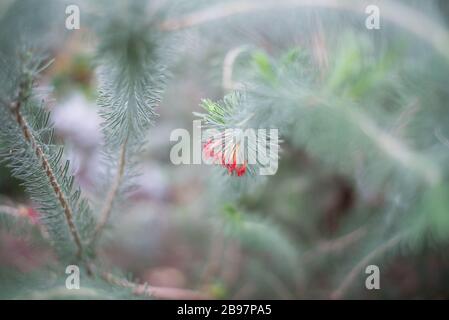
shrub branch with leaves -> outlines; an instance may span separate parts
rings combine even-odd
[[[307,285],[308,262],[361,242],[367,243],[355,253],[359,261],[346,260],[327,298],[345,298],[366,265],[398,249],[413,251],[429,244],[445,246],[449,235],[447,165],[448,155],[446,103],[449,97],[446,86],[449,75],[449,34],[444,27],[419,11],[419,5],[406,5],[398,1],[387,1],[383,7],[383,15],[392,26],[403,28],[380,40],[348,27],[335,41],[325,36],[333,33],[330,21],[318,34],[313,33],[298,44],[280,48],[247,45],[229,49],[223,64],[224,98],[216,102],[206,98],[201,104],[206,113],[195,113],[205,128],[274,128],[279,129],[287,153],[302,152],[316,163],[317,169],[309,173],[313,182],[320,179],[319,171],[331,171],[347,180],[358,197],[354,220],[334,238],[321,243],[315,250],[300,252],[277,226],[274,217],[267,218],[251,213],[251,192],[270,183],[270,178],[260,179],[254,166],[236,163],[238,145],[218,155],[212,140],[203,141],[207,153],[220,167],[219,183],[211,197],[219,195],[212,210],[224,213],[210,229],[217,233],[212,249],[226,247],[225,243],[238,242],[243,249],[259,254],[268,247],[278,263],[271,272],[255,257],[248,258],[248,272],[253,276],[260,273],[271,275],[263,278],[283,297],[297,297],[291,291]],[[202,287],[197,290],[160,287],[136,283],[123,276],[121,271],[110,271],[98,256],[98,249],[102,248],[109,224],[113,225],[123,195],[132,190],[139,172],[138,165],[148,132],[156,117],[156,109],[162,98],[178,44],[175,36],[192,27],[207,38],[207,28],[221,21],[231,21],[239,25],[248,16],[274,8],[304,10],[307,19],[311,10],[328,18],[321,10],[342,11],[351,16],[363,14],[364,4],[347,1],[293,1],[219,1],[215,4],[195,3],[187,14],[182,11],[184,2],[113,1],[102,7],[79,1],[89,14],[86,24],[96,37],[95,58],[98,82],[98,104],[104,143],[101,150],[106,170],[101,176],[103,188],[98,191],[100,206],[86,196],[77,185],[70,163],[65,158],[63,145],[54,136],[54,127],[50,119],[49,102],[39,96],[39,81],[53,61],[39,52],[51,53],[55,45],[36,39],[35,30],[53,33],[56,22],[50,22],[36,7],[48,6],[59,12],[64,5],[55,1],[13,3],[0,18],[0,115],[2,122],[0,129],[1,158],[15,178],[19,179],[39,213],[38,224],[21,225],[19,209],[0,204],[0,230],[23,228],[39,242],[48,243],[57,253],[58,267],[73,263],[83,266],[88,285],[79,295],[99,297],[128,297],[132,294],[157,298],[194,299],[218,297]],[[16,286],[22,277],[18,274],[3,272],[0,281],[9,289],[11,297],[36,296],[30,289]],[[42,272],[33,277],[37,287],[48,288],[42,297],[66,297],[59,290],[61,275],[43,284]],[[305,232],[300,240],[305,244],[323,241],[313,231]],[[401,45],[395,42],[396,32],[408,33]],[[216,268],[211,262],[203,279],[209,279]],[[61,274],[53,265],[44,270],[48,274]],[[294,288],[284,284],[285,274],[290,275]],[[374,207],[369,200],[374,194],[381,196]],[[24,22],[35,9],[36,13],[29,25]],[[17,12],[24,12],[22,18],[10,19]],[[282,217],[290,228],[292,217]],[[12,37],[3,30],[12,30],[18,37]],[[274,147],[278,148],[278,141],[267,140]],[[271,190],[265,190],[264,197],[269,199]],[[409,37],[422,41],[419,46]],[[272,210],[268,203],[262,210]],[[431,49],[423,53],[422,46]],[[413,23],[421,21],[419,28]]]

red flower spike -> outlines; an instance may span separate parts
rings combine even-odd
[[[244,164],[237,168],[236,171],[238,177],[243,176],[246,172],[246,163],[244,163]]]
[[[237,164],[237,155],[238,145],[233,150],[229,160],[226,158],[225,154],[219,151],[217,153],[215,149],[218,146],[219,142],[214,142],[211,138],[203,145],[203,151],[207,159],[211,159],[216,164],[220,164],[227,169],[228,174],[231,175],[235,172],[238,177],[245,175],[247,167],[246,161],[240,165]]]

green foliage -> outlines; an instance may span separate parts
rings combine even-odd
[[[206,122],[225,122],[228,127],[237,126],[241,123],[235,119],[250,119],[245,125],[258,128],[277,127],[281,129],[283,139],[288,145],[302,150],[328,170],[332,170],[348,178],[361,198],[370,194],[382,194],[384,202],[376,213],[379,217],[369,222],[372,229],[370,244],[360,251],[360,259],[390,238],[402,235],[397,243],[414,250],[421,250],[427,244],[445,244],[449,233],[447,192],[447,141],[435,128],[445,129],[447,120],[440,107],[446,105],[447,90],[438,90],[448,79],[448,63],[438,55],[418,61],[416,50],[412,53],[406,50],[402,42],[379,46],[377,41],[358,33],[350,32],[341,37],[341,42],[333,45],[335,53],[327,67],[318,66],[311,50],[295,47],[275,56],[256,49],[242,65],[246,72],[243,77],[234,80],[244,84],[245,102],[226,106],[226,118],[216,111],[218,103],[207,101],[206,106],[210,119],[206,118]],[[220,181],[221,189],[220,194],[237,193],[243,199],[254,190],[248,189],[244,179],[228,185]],[[236,211],[227,209],[228,215],[238,222]],[[358,209],[368,211],[362,199]],[[442,117],[438,119],[434,117],[437,111]],[[438,98],[429,96],[429,92],[436,94]],[[347,223],[353,226],[354,220]],[[282,242],[278,239],[272,242]]]
[[[242,273],[263,289],[282,297],[294,297],[301,281],[307,286],[326,273],[332,286],[339,286],[366,257],[376,259],[398,248],[421,250],[428,245],[445,246],[449,236],[448,137],[449,66],[444,50],[446,43],[436,43],[431,36],[418,46],[415,37],[423,35],[399,18],[402,29],[373,36],[356,28],[334,28],[344,20],[330,11],[299,12],[293,19],[302,28],[299,39],[278,39],[284,45],[275,46],[276,32],[286,35],[292,31],[287,22],[262,39],[247,39],[243,36],[231,44],[241,46],[242,40],[250,42],[237,62],[229,63],[228,43],[219,41],[229,30],[214,29],[213,39],[201,28],[184,35],[209,44],[211,52],[201,52],[200,57],[227,53],[223,68],[238,68],[231,79],[239,90],[224,94],[222,99],[214,99],[223,91],[216,87],[200,105],[205,113],[195,113],[204,127],[218,130],[255,128],[279,130],[288,161],[280,160],[280,174],[272,177],[257,177],[258,164],[248,167],[248,175],[228,176],[222,165],[219,175],[203,175],[208,182],[207,209],[191,205],[183,211],[203,209],[219,222],[225,245],[234,245],[245,254]],[[64,21],[46,19],[46,12],[63,12],[62,2],[14,1],[10,4],[1,4],[0,23],[0,160],[14,178],[20,180],[28,198],[39,213],[39,225],[33,225],[20,217],[0,213],[0,235],[27,236],[33,244],[50,245],[57,253],[58,260],[27,274],[0,266],[1,298],[63,299],[68,298],[131,298],[131,290],[103,280],[90,265],[97,262],[96,249],[107,251],[109,243],[92,241],[120,206],[128,211],[135,210],[125,197],[139,169],[138,161],[164,92],[173,61],[173,51],[184,44],[174,41],[174,26],[204,23],[200,14],[173,22],[170,13],[186,14],[183,8],[195,9],[211,5],[203,1],[174,9],[168,3],[137,1],[102,1],[99,6],[80,1],[90,10],[85,16],[87,30],[95,33],[96,44],[93,64],[89,54],[78,56],[68,69],[50,80],[38,80],[52,61],[38,52],[57,52],[65,39],[58,31]],[[47,100],[42,98],[36,84],[52,83],[60,95],[76,83],[91,96],[90,69],[93,65],[98,74],[98,98],[104,140],[99,188],[90,194],[101,206],[92,206],[76,184],[70,164],[65,158],[63,143],[55,137]],[[75,292],[65,290],[63,268],[69,261],[82,265],[83,289]],[[227,297],[233,290],[218,275],[208,285],[216,297]],[[165,238],[156,236],[163,228],[155,225],[153,246],[163,245]],[[309,28],[304,27],[316,15],[324,26]],[[258,26],[259,16],[245,18],[245,24]],[[345,31],[335,40],[331,39],[336,29]],[[195,189],[191,181],[181,189]],[[231,43],[239,32],[226,36]],[[180,91],[175,88],[176,100],[182,100]],[[149,248],[134,239],[135,247]],[[212,238],[216,229],[206,230]],[[330,294],[318,291],[319,298]]]
[[[204,123],[204,128],[214,128],[218,130],[223,130],[227,128],[234,128],[231,126],[238,126],[241,121],[240,111],[241,111],[245,102],[244,95],[238,92],[236,92],[225,96],[222,101],[214,102],[208,99],[203,100],[201,106],[208,113],[193,113],[202,119]],[[246,123],[242,123],[241,125],[246,125]]]
[[[23,88],[18,98],[20,102],[20,111],[28,128],[29,132],[25,133],[19,125],[10,105],[14,102],[4,103],[0,109],[0,113],[4,123],[0,131],[0,139],[3,143],[1,152],[3,160],[10,169],[13,176],[22,181],[25,189],[31,200],[36,203],[38,209],[41,214],[40,220],[46,226],[52,240],[63,260],[72,258],[77,249],[74,244],[60,199],[55,193],[52,183],[57,184],[67,202],[71,212],[75,212],[74,222],[83,240],[87,240],[91,235],[95,223],[87,201],[81,198],[81,190],[74,185],[74,178],[70,170],[69,162],[63,160],[63,147],[54,143],[52,126],[49,120],[49,113],[31,97],[32,82],[42,68],[42,62],[30,60],[22,67],[24,71],[16,71],[19,79],[24,79],[16,85]],[[44,158],[48,161],[49,169],[44,169],[43,165]],[[38,149],[42,151],[42,155],[38,154]],[[5,70],[10,67],[3,65]]]
[[[143,2],[136,1],[127,3],[122,9],[122,4],[116,3],[115,11],[110,11],[111,16],[99,23],[96,27],[102,36],[98,49],[100,84],[98,103],[101,108],[101,115],[104,120],[103,126],[107,144],[118,146],[126,142],[131,146],[140,144],[156,115],[155,109],[158,105],[165,85],[167,73],[166,68],[163,62],[168,51],[165,44],[167,40],[157,32],[155,25],[159,20],[158,14],[149,21],[145,14],[147,5]]]

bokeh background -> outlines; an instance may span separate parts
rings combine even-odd
[[[135,281],[148,283],[154,286],[193,289],[209,294],[213,298],[240,299],[271,298],[275,299],[334,298],[388,299],[393,298],[449,298],[449,263],[446,241],[424,242],[412,250],[407,246],[384,252],[366,263],[379,265],[381,272],[381,290],[365,290],[365,271],[356,266],[388,237],[385,230],[395,230],[400,223],[407,224],[407,215],[399,223],[387,202],[395,196],[387,193],[389,189],[360,187],[356,179],[299,146],[288,137],[283,138],[279,169],[276,175],[240,184],[232,181],[218,168],[202,165],[175,165],[170,162],[170,133],[178,127],[192,131],[193,112],[199,112],[202,99],[220,100],[230,91],[223,78],[226,61],[232,53],[238,52],[233,63],[233,81],[247,82],[248,69],[267,57],[274,60],[290,49],[300,47],[311,52],[316,68],[338,56],[338,45],[347,41],[350,32],[357,41],[373,41],[378,52],[386,52],[396,44],[404,43],[406,60],[416,59],[416,70],[437,55],[436,50],[407,30],[381,20],[382,30],[367,30],[364,25],[366,15],[329,8],[286,8],[281,5],[277,8],[220,19],[176,34],[172,42],[170,77],[154,124],[148,132],[144,148],[139,156],[138,175],[132,191],[122,195],[104,235],[99,257],[106,266],[119,269]],[[65,144],[65,157],[71,160],[77,182],[92,203],[102,203],[98,193],[103,183],[96,178],[102,169],[100,118],[97,105],[96,48],[98,40],[88,19],[99,8],[90,2],[81,2],[81,30],[68,31],[63,28],[65,16],[56,1],[42,1],[39,12],[27,10],[28,1],[12,0],[0,3],[0,18],[26,20],[26,14],[51,20],[53,33],[40,35],[38,29],[33,39],[38,43],[44,42],[55,61],[39,80],[38,88],[50,108],[58,140]],[[19,286],[26,287],[26,282],[13,282],[10,273],[31,274],[56,261],[55,254],[47,243],[36,243],[3,227],[0,236],[1,296],[9,298]],[[39,225],[37,211],[18,180],[12,178],[10,171],[3,163],[0,167],[0,207],[4,212],[29,218],[30,222]],[[448,31],[449,7],[446,0],[424,2],[402,1],[402,5],[419,11]],[[200,0],[174,3],[168,14],[174,17],[219,3]],[[338,291],[351,273],[356,272],[341,297]],[[46,298],[44,290],[30,289],[31,297]],[[443,114],[447,114],[447,100],[439,102]],[[399,202],[409,202],[412,209],[417,203],[403,198]],[[403,67],[413,74],[413,64]],[[381,108],[390,108],[386,98]],[[420,81],[428,83],[433,80],[422,77]],[[1,30],[16,35],[15,30]],[[442,79],[449,79],[444,69]],[[404,13],[395,12],[405,20]],[[356,85],[360,78],[350,80]],[[167,1],[155,1],[162,5]]]

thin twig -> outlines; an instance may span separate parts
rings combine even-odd
[[[114,182],[109,191],[100,216],[100,219],[96,227],[92,239],[92,243],[99,236],[104,227],[107,223],[111,214],[113,206],[114,201],[118,193],[123,176],[125,167],[126,155],[126,140],[121,147],[120,156],[118,165],[117,172]]]
[[[434,130],[434,134],[435,136],[439,141],[441,143],[445,146],[449,148],[449,139],[445,137],[441,131],[441,128],[435,128]]]
[[[317,31],[313,35],[311,40],[312,40],[313,55],[318,65],[320,72],[321,79],[325,78],[326,71],[328,70],[329,64],[328,49],[326,43],[326,39],[321,20],[315,15],[315,22]]]
[[[410,148],[401,140],[383,129],[374,121],[359,109],[348,106],[346,109],[348,120],[357,127],[383,152],[389,157],[396,162],[409,170],[421,176],[424,181],[430,186],[434,186],[441,182],[442,175],[440,166],[428,157]],[[325,106],[329,108],[335,108],[335,105],[331,105],[323,98],[312,95],[308,100],[307,107]]]
[[[361,227],[345,235],[338,238],[323,242],[318,244],[316,248],[306,252],[302,257],[303,262],[309,262],[317,257],[330,254],[331,253],[335,253],[337,254],[341,252],[349,246],[353,245],[361,240],[368,232],[367,227]]]
[[[399,139],[398,139],[381,128],[373,121],[363,113],[354,108],[352,109],[348,109],[349,115],[353,121],[363,132],[367,136],[377,145],[379,149],[403,166],[411,171],[420,174],[427,183],[432,186],[437,184],[442,180],[441,170],[439,166],[424,155],[418,153],[411,149]]]
[[[215,5],[180,17],[168,19],[160,24],[160,29],[164,31],[176,31],[200,25],[206,23],[236,15],[277,8],[302,7],[329,8],[350,11],[361,14],[365,14],[365,9],[373,1],[366,1],[310,0],[272,0],[262,1],[240,0]],[[445,57],[449,59],[449,35],[443,26],[437,23],[421,12],[408,6],[395,2],[383,2],[379,4],[382,19],[386,19],[407,30],[431,45],[441,54]],[[420,22],[418,25],[416,21]]]
[[[406,126],[408,125],[419,110],[420,109],[419,104],[419,100],[417,99],[413,99],[413,100],[410,104],[406,106],[405,111],[401,112],[392,131],[395,135],[400,135]]]
[[[240,46],[229,51],[226,55],[223,64],[223,68],[222,85],[224,90],[228,91],[237,90],[242,88],[242,84],[238,83],[234,83],[232,79],[233,75],[233,70],[234,64],[239,55],[246,50],[247,50],[247,46]]]
[[[157,287],[151,286],[147,284],[138,284],[116,276],[110,273],[106,272],[102,272],[101,275],[106,281],[110,283],[121,287],[128,288],[132,289],[134,294],[136,295],[152,297],[158,299],[190,300],[203,300],[212,298],[209,295],[199,292],[191,290],[185,289],[165,287]]]
[[[25,139],[31,146],[37,157],[42,163],[42,167],[62,208],[71,234],[77,247],[77,257],[82,258],[83,246],[79,234],[73,220],[73,213],[64,193],[61,188],[46,156],[41,147],[37,142],[20,110],[22,101],[20,99],[11,106],[11,110],[15,117],[22,131],[22,133]],[[19,97],[23,96],[19,93]]]
[[[345,278],[341,284],[331,295],[331,299],[342,299],[357,277],[368,264],[371,261],[397,245],[403,237],[403,234],[398,234],[390,239],[386,242],[376,248],[367,255],[357,264],[353,268]]]

